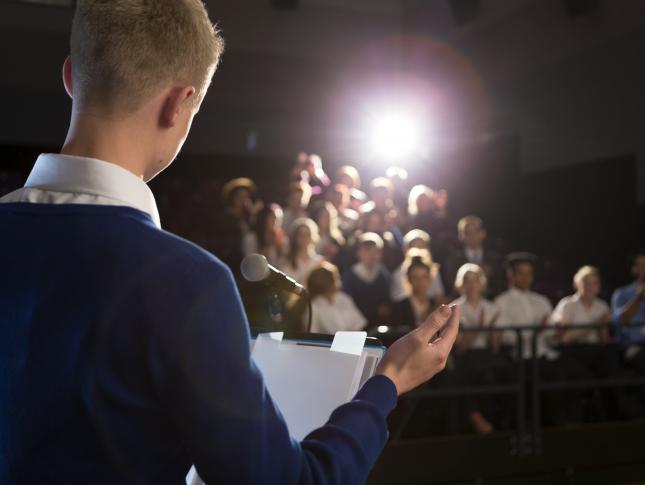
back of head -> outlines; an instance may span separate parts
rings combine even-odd
[[[337,267],[330,263],[323,261],[319,266],[311,271],[307,279],[307,287],[312,299],[318,296],[332,292],[339,291],[341,287],[340,276]]]
[[[195,101],[201,103],[223,50],[223,42],[209,18],[202,0],[78,0],[72,28],[71,43],[71,53],[75,104],[82,109],[118,111],[127,113],[135,111],[141,106],[158,90],[177,82],[194,86],[196,90]]]

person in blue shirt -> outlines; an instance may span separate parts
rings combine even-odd
[[[342,276],[342,290],[351,297],[358,308],[367,320],[367,329],[373,329],[387,321],[391,313],[391,305],[389,299],[389,294],[391,283],[391,276],[382,263],[384,242],[378,234],[371,232],[367,232],[359,235],[356,247],[356,251],[358,262],[344,272]]]
[[[363,483],[387,439],[387,417],[399,396],[426,381],[443,369],[458,331],[459,309],[440,307],[418,329],[394,343],[354,399],[334,410],[327,423],[300,442],[293,439],[250,356],[248,324],[231,272],[218,258],[189,242],[163,230],[153,195],[146,183],[175,160],[207,90],[224,45],[200,0],[78,0],[71,35],[71,54],[63,68],[64,85],[72,99],[72,119],[61,153],[40,155],[24,187],[0,199],[0,350],[0,484],[182,484],[192,463],[206,483]]]
[[[645,327],[630,327],[634,324],[645,324],[645,248],[635,253],[632,260],[632,272],[634,280],[631,284],[618,288],[613,292],[611,303],[613,320],[617,328],[617,332],[621,341],[627,348],[627,359],[639,374],[645,375],[645,351],[642,347],[645,342]]]

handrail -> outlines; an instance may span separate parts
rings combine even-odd
[[[527,326],[515,325],[499,327],[470,328],[462,326],[459,331],[464,333],[513,332],[516,336],[514,348],[516,349],[514,360],[517,364],[517,380],[515,384],[502,385],[458,386],[436,389],[424,386],[401,397],[401,400],[415,402],[422,398],[437,397],[457,397],[485,395],[517,394],[517,428],[512,439],[515,443],[512,448],[520,447],[514,451],[519,455],[540,454],[542,450],[542,434],[540,396],[542,392],[596,388],[641,386],[645,385],[645,377],[630,377],[591,379],[559,382],[551,381],[543,383],[540,377],[540,357],[537,353],[537,345],[538,337],[545,332],[557,332],[565,329],[607,328],[607,324],[599,323],[560,326],[556,324],[534,325]],[[526,386],[525,360],[522,356],[524,341],[522,335],[531,332],[530,343],[530,385]],[[411,417],[415,406],[411,406],[407,413],[407,417],[400,424],[400,431],[392,434],[394,441],[399,440],[403,429]],[[620,328],[636,328],[645,327],[645,322],[626,325],[609,321],[609,327],[613,330]],[[528,400],[527,392],[530,396],[531,408],[531,427],[527,434],[526,410]],[[553,348],[559,350],[565,348],[570,344],[563,344]],[[620,339],[614,338],[609,344],[620,343]],[[645,335],[642,342],[645,346]]]

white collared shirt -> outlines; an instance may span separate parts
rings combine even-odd
[[[537,326],[543,324],[552,312],[552,306],[548,299],[542,295],[531,291],[522,291],[513,287],[496,297],[495,304],[500,308],[500,315],[496,327],[515,326]],[[557,357],[557,353],[549,348],[546,339],[552,336],[543,332],[538,335],[537,342],[537,355],[552,359]],[[522,332],[523,358],[531,358],[531,331]],[[503,332],[502,339],[504,343],[514,345],[516,337],[515,332]]]
[[[312,322],[311,331],[315,333],[323,333],[333,335],[338,331],[353,331],[362,330],[365,326],[367,322],[365,318],[359,310],[349,295],[339,291],[334,294],[331,301],[322,296],[315,297],[312,302]]]
[[[552,322],[557,324],[562,323],[574,326],[583,324],[601,323],[603,318],[610,315],[610,309],[607,303],[596,297],[590,307],[586,307],[581,300],[580,295],[576,294],[565,297],[558,303],[551,317]],[[577,340],[578,342],[591,343],[598,343],[599,339],[598,332],[594,331],[589,333]]]
[[[465,251],[465,255],[468,262],[477,264],[481,265],[483,261],[483,248],[473,249],[466,247],[464,251]]]
[[[127,170],[115,164],[91,158],[57,154],[40,154],[23,188],[17,190],[1,198],[0,203],[13,203],[20,202],[50,204],[76,204],[122,206],[131,207],[149,214],[155,224],[160,228],[160,218],[154,197],[149,187],[143,180]]]
[[[488,300],[482,298],[476,306],[472,306],[467,300],[464,295],[451,303],[460,306],[460,324],[465,328],[469,328],[478,329],[476,328],[486,329],[490,328],[492,324],[495,324],[500,315],[500,311],[496,304]],[[488,348],[488,332],[477,332],[469,348],[476,349]]]

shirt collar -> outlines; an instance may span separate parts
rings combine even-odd
[[[120,201],[125,206],[129,206],[149,214],[155,224],[160,228],[160,218],[154,197],[151,190],[143,180],[127,170],[115,164],[92,158],[55,154],[40,154],[27,180],[25,187],[52,191],[90,194],[104,197]]]

